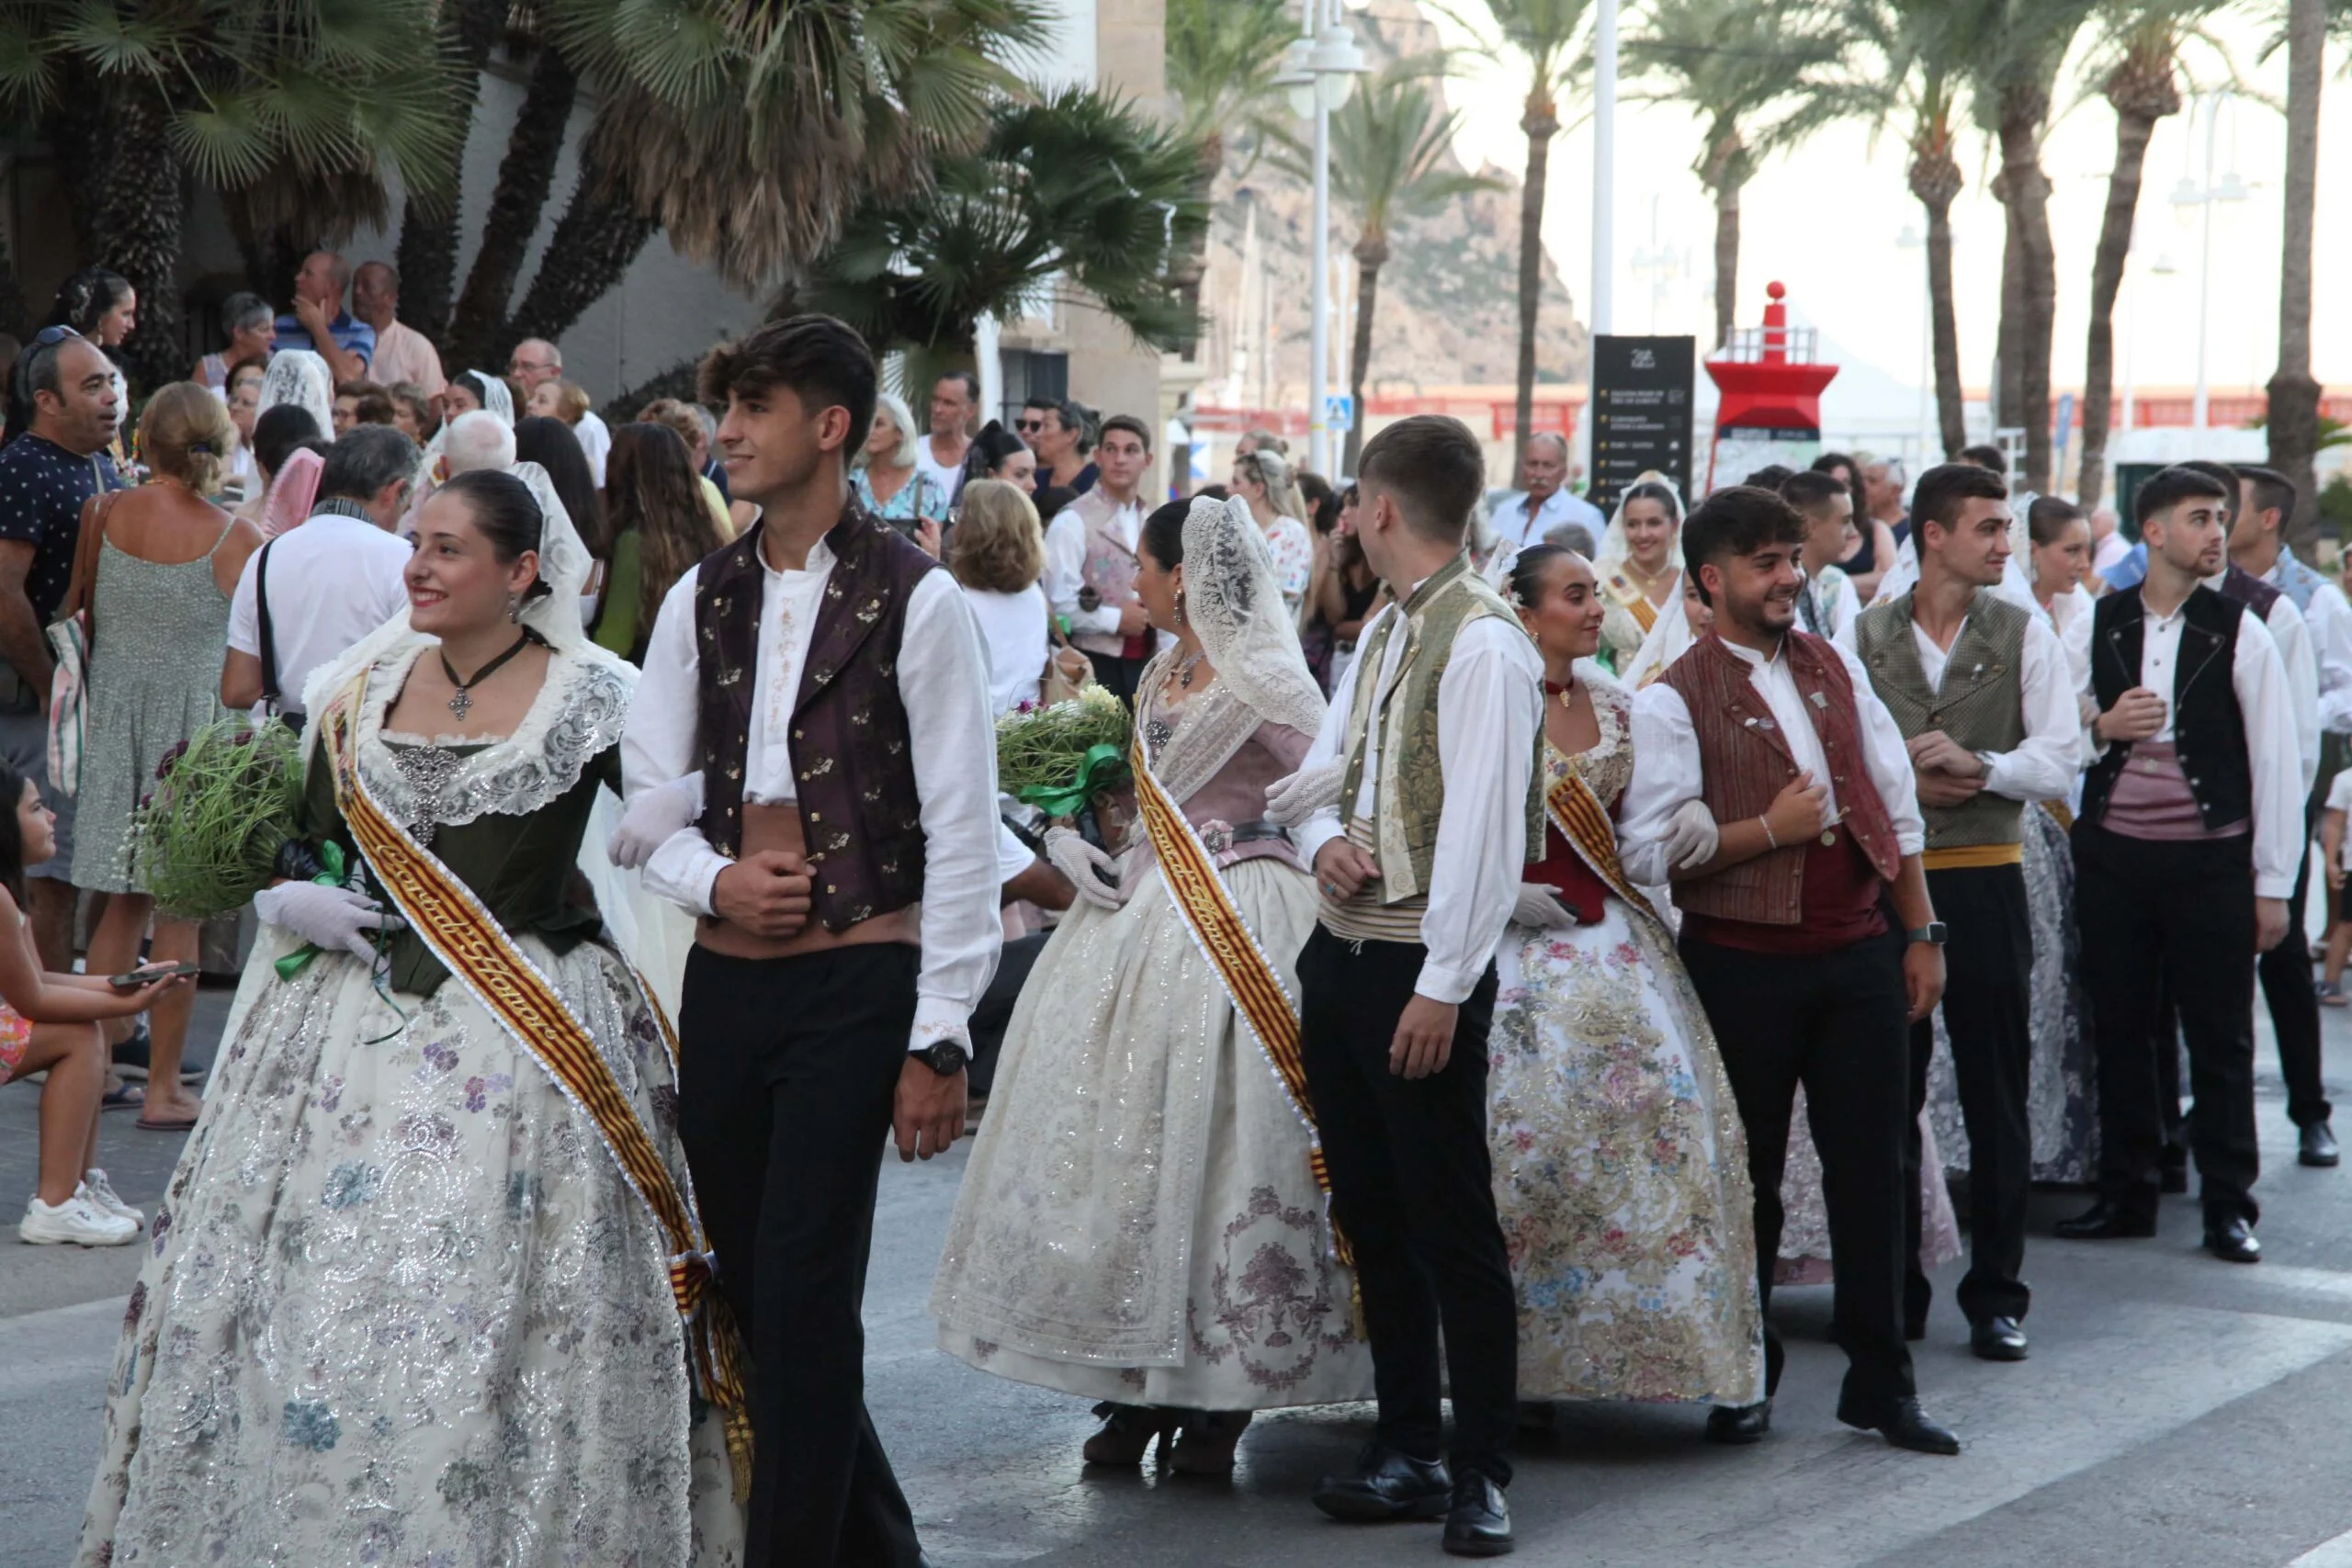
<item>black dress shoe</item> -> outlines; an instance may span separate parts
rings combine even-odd
[[[1973,1354],[1980,1359],[1996,1361],[2022,1361],[2029,1357],[2029,1344],[2027,1337],[2017,1318],[2002,1314],[1973,1325],[1971,1342]]]
[[[1481,1472],[1465,1472],[1453,1487],[1451,1508],[1446,1517],[1442,1545],[1446,1553],[1459,1556],[1487,1557],[1509,1554],[1515,1549],[1510,1522],[1501,1488]]]
[[[2154,1217],[2129,1213],[2102,1199],[2078,1216],[2057,1222],[2053,1228],[2055,1235],[2066,1239],[2147,1238],[2157,1234]]]
[[[1433,1519],[1446,1517],[1453,1505],[1454,1489],[1446,1465],[1442,1461],[1421,1461],[1374,1442],[1367,1445],[1360,1456],[1354,1475],[1324,1478],[1311,1497],[1317,1506],[1331,1517],[1351,1522],[1378,1522],[1403,1518]]]
[[[2299,1132],[2298,1164],[2316,1168],[2335,1168],[2339,1164],[2340,1156],[2338,1146],[2328,1122],[2324,1120],[2301,1127]]]
[[[1961,1451],[1958,1437],[1926,1416],[1917,1397],[1902,1396],[1868,1414],[1853,1411],[1841,1404],[1838,1418],[1847,1425],[1880,1432],[1892,1446],[1925,1453],[1956,1455]]]
[[[2260,1245],[2249,1223],[2242,1217],[2233,1217],[2220,1223],[2207,1224],[2203,1244],[2206,1249],[2221,1259],[2235,1263],[2252,1264],[2260,1261]]]
[[[1708,1441],[1726,1445],[1747,1445],[1760,1441],[1770,1430],[1771,1400],[1768,1398],[1760,1403],[1740,1406],[1715,1405],[1709,1410],[1704,1435]]]

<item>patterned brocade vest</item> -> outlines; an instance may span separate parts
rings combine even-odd
[[[1856,626],[1857,654],[1905,739],[1939,729],[1968,751],[2007,752],[2025,740],[2021,660],[2030,612],[1987,590],[1979,590],[1948,656],[1939,689],[1928,688],[1913,630],[1913,592],[1864,611]],[[1956,807],[1922,805],[1927,852],[2020,842],[2022,803],[1986,790]]]
[[[1343,817],[1352,811],[1363,782],[1367,738],[1376,722],[1381,737],[1374,795],[1374,858],[1381,869],[1378,902],[1390,906],[1428,894],[1445,786],[1438,740],[1438,699],[1440,684],[1460,630],[1476,618],[1499,617],[1524,635],[1518,618],[1495,591],[1469,568],[1467,557],[1458,556],[1431,576],[1396,613],[1385,615],[1360,650],[1340,799]],[[1532,754],[1527,806],[1529,862],[1543,858],[1546,823],[1541,727]],[[1376,693],[1388,641],[1401,623],[1408,642],[1393,680]]]
[[[1772,720],[1770,709],[1751,681],[1749,666],[1709,633],[1660,677],[1682,697],[1691,717],[1702,761],[1702,798],[1719,823],[1761,817],[1797,773],[1792,752]],[[1836,831],[1849,834],[1881,880],[1893,881],[1901,858],[1891,819],[1867,768],[1851,679],[1843,661],[1829,642],[1794,630],[1785,635],[1781,654],[1815,720],[1842,818]],[[1674,901],[1687,913],[1767,925],[1796,925],[1802,918],[1808,843],[1783,847],[1703,878],[1677,883]]]
[[[1081,583],[1095,593],[1101,605],[1122,605],[1131,594],[1138,566],[1137,558],[1110,524],[1120,508],[1100,489],[1089,491],[1070,502],[1069,510],[1080,519],[1085,530],[1085,552],[1081,571]],[[1095,632],[1078,632],[1071,639],[1082,651],[1110,657],[1135,657],[1153,646],[1148,633],[1134,640]]]
[[[790,746],[797,805],[808,861],[825,867],[812,887],[813,914],[833,932],[913,903],[922,896],[925,854],[907,716],[898,693],[896,671],[907,606],[918,581],[939,564],[852,499],[824,542],[836,559],[820,607],[791,718]],[[732,859],[741,848],[744,781],[764,583],[759,524],[699,566],[694,602],[701,678],[698,736],[706,791],[701,829],[714,848]]]

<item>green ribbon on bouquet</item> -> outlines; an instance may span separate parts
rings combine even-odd
[[[1074,779],[1063,786],[1030,785],[1017,792],[1017,797],[1052,818],[1073,817],[1098,790],[1116,782],[1127,765],[1121,747],[1104,741],[1090,748],[1082,757]]]
[[[313,883],[339,887],[347,886],[348,882],[343,852],[339,844],[330,839],[321,846],[319,858],[324,869],[311,879]],[[322,951],[317,943],[308,943],[282,956],[275,962],[274,968],[281,980],[292,981]]]

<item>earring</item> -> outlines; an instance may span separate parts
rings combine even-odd
[[[1180,588],[1175,594],[1173,608],[1177,618],[1181,623],[1188,619],[1185,607],[1185,592]]]
[[[523,603],[522,594],[510,594],[509,602],[508,617],[511,624],[519,623],[519,612]]]

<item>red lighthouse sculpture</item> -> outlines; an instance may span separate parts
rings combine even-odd
[[[1795,469],[1806,467],[1821,451],[1820,394],[1838,374],[1838,366],[1818,363],[1815,330],[1788,326],[1785,287],[1776,280],[1767,285],[1768,302],[1762,326],[1736,329],[1718,356],[1705,361],[1705,369],[1719,389],[1719,400],[1704,491],[1737,483],[1749,473],[1775,462]]]

